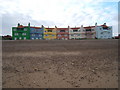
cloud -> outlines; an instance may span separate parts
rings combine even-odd
[[[8,34],[12,35],[12,27],[16,27],[18,23],[23,24],[21,25],[26,25],[27,26],[30,21],[32,27],[33,26],[39,26],[40,27],[42,25],[46,26],[46,27],[50,25],[53,26],[51,25],[55,25],[54,22],[50,21],[43,21],[45,20],[38,21],[34,20],[28,15],[24,15],[20,13],[13,13],[15,14],[5,13],[7,14],[3,14],[2,17],[2,35],[8,35]]]
[[[116,20],[114,20],[117,14],[117,3],[115,3],[115,0],[110,1],[112,2],[104,2],[104,0],[96,0],[98,1],[90,0],[86,0],[82,1],[78,0],[33,0],[5,0],[0,3],[0,15],[1,13],[3,17],[2,20],[3,20],[2,24],[3,28],[2,27],[3,33],[4,34],[11,34],[11,27],[15,25],[19,22],[26,25],[29,21],[30,23],[31,21],[32,25],[39,26],[43,24],[43,25],[53,27],[56,25],[59,27],[67,27],[69,24],[71,27],[85,25],[83,26],[94,25],[96,21],[99,24],[103,24],[105,21],[108,25],[112,25],[116,28],[117,26]],[[117,33],[117,30],[114,30],[114,33]]]

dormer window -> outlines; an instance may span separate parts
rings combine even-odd
[[[52,32],[52,30],[48,30],[48,32]]]
[[[91,31],[91,29],[86,29],[86,31]]]
[[[103,29],[108,29],[108,27],[103,27]]]
[[[60,32],[65,32],[65,30],[60,30]]]
[[[73,32],[77,32],[79,30],[73,30]]]

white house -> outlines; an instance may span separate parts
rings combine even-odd
[[[97,23],[95,28],[96,34],[96,38],[101,39],[111,39],[112,37],[112,26],[107,26],[105,22],[103,25],[97,26]]]

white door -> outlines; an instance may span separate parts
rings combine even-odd
[[[26,40],[26,37],[24,37],[24,40]]]
[[[20,40],[23,38],[19,37]]]
[[[17,40],[16,36],[14,39],[15,40]]]

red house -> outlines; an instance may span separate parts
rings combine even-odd
[[[67,28],[57,28],[57,39],[60,40],[68,40],[69,38],[69,27]]]
[[[84,27],[86,32],[85,31],[86,38],[95,38],[95,29],[94,31],[95,26],[87,26],[89,27]]]

